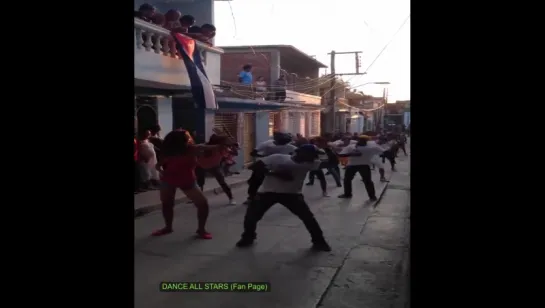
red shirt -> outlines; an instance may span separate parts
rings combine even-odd
[[[137,162],[138,160],[138,143],[135,137],[134,139],[134,149],[133,153],[134,157],[134,161]]]
[[[186,189],[190,189],[194,187],[196,180],[195,170],[197,163],[196,156],[192,153],[186,153],[188,154],[177,156],[165,157],[162,162],[163,166],[163,172],[161,180],[165,182],[170,185],[175,186],[183,190]]]

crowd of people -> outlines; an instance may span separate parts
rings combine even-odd
[[[203,42],[211,46],[211,40],[215,37],[216,29],[214,25],[210,24],[204,24],[200,26],[195,25],[197,20],[191,15],[184,15],[179,11],[175,9],[172,9],[163,14],[157,11],[155,7],[147,3],[141,5],[138,10],[134,12],[134,17],[141,19],[145,21],[164,28],[172,32],[178,33],[182,33],[195,39]]]
[[[268,210],[277,203],[281,204],[302,220],[310,235],[313,249],[326,252],[331,250],[318,223],[303,196],[302,191],[308,173],[309,179],[308,185],[313,185],[314,177],[318,177],[324,198],[328,196],[325,175],[330,174],[334,177],[338,187],[344,187],[344,192],[338,198],[352,198],[352,182],[357,172],[364,183],[370,201],[376,201],[375,187],[371,176],[374,168],[378,168],[381,181],[386,181],[384,174],[384,164],[387,159],[395,172],[395,159],[401,149],[406,156],[405,144],[407,139],[404,133],[391,134],[368,132],[364,134],[328,134],[308,139],[298,134],[294,137],[289,133],[275,132],[272,139],[259,144],[251,153],[256,161],[248,168],[253,171],[248,181],[247,206],[242,236],[235,246],[242,247],[250,246],[255,242],[257,224]],[[214,134],[206,144],[196,144],[190,133],[183,129],[174,130],[161,139],[159,134],[160,128],[156,127],[152,130],[144,132],[140,141],[135,140],[135,160],[141,159],[140,166],[147,168],[148,179],[160,183],[160,196],[165,226],[153,232],[152,236],[162,236],[173,232],[174,203],[176,190],[180,189],[197,209],[197,236],[203,239],[211,239],[212,235],[205,229],[209,211],[208,201],[203,192],[205,173],[212,173],[229,199],[229,204],[235,205],[232,193],[221,171],[221,163],[229,155],[235,155],[239,145],[229,136]],[[341,159],[347,159],[343,182],[339,166]]]
[[[138,193],[159,189],[161,184],[159,173],[155,167],[161,154],[161,149],[163,144],[163,140],[161,136],[161,128],[158,124],[142,132],[134,138],[135,183],[134,188],[135,194]],[[239,173],[235,171],[231,171],[231,167],[236,163],[234,158],[238,155],[239,148],[237,142],[220,152],[208,152],[199,158],[197,167],[195,171],[198,186],[203,190],[207,173],[214,176],[220,185],[230,197],[230,204],[236,204],[233,200],[229,187],[225,181],[225,177]],[[211,145],[215,145],[221,142],[222,138],[214,133],[206,144]]]

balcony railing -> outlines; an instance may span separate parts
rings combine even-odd
[[[177,51],[174,40],[171,35],[170,31],[137,18],[134,18],[135,56],[135,78],[169,84],[184,86],[190,85],[185,66]],[[207,74],[212,84],[220,84],[221,55],[224,51],[219,48],[209,46],[202,42],[196,40],[196,46],[201,50],[203,62]]]
[[[322,99],[318,96],[301,93],[290,90],[286,90],[286,96],[284,100],[281,100],[278,96],[278,90],[273,86],[267,86],[264,91],[257,91],[256,86],[251,86],[239,84],[223,82],[222,85],[222,89],[216,93],[218,97],[233,97],[245,99],[250,99],[274,101],[281,101],[289,103],[310,104],[319,106]]]

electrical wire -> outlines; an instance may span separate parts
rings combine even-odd
[[[384,46],[364,72],[367,73],[369,70],[379,58],[382,54],[393,41],[397,35],[403,28],[407,23],[409,20],[411,15],[409,14],[406,19],[405,19],[401,25],[394,34],[393,34],[391,38]]]

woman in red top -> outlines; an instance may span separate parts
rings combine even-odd
[[[174,213],[173,209],[174,205],[176,189],[181,189],[197,208],[198,228],[196,234],[203,239],[211,239],[212,235],[205,230],[206,221],[209,213],[209,206],[206,198],[197,186],[196,181],[195,169],[197,165],[197,156],[201,156],[204,151],[221,151],[225,145],[195,145],[191,137],[187,131],[180,129],[168,133],[164,138],[161,150],[161,156],[157,165],[157,169],[162,173],[162,186],[160,192],[160,196],[162,204],[162,211],[165,222],[165,227],[152,233],[153,236],[160,236],[173,232],[172,226]]]

